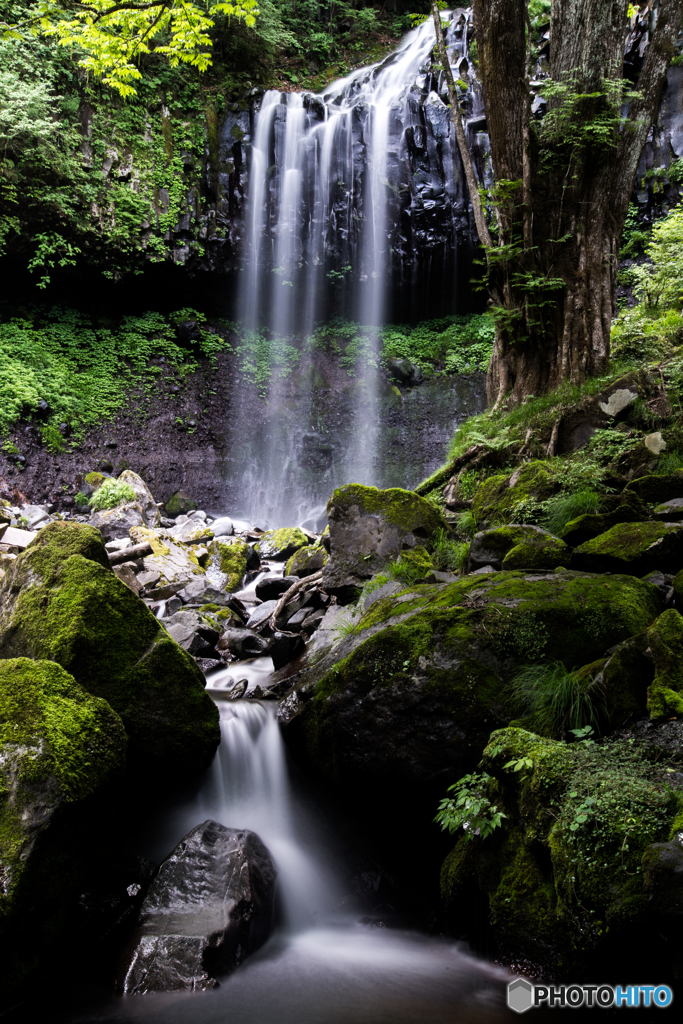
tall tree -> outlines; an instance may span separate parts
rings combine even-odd
[[[683,16],[683,0],[648,0],[642,5],[649,16],[647,51],[638,80],[633,84],[624,81],[624,48],[637,11],[628,0],[552,0],[547,81],[541,87],[548,109],[540,122],[531,117],[529,0],[473,0],[475,35],[496,187],[493,191],[497,228],[493,245],[487,245],[488,281],[497,322],[496,342],[488,378],[488,400],[496,405],[507,395],[515,402],[530,394],[539,395],[567,379],[577,381],[604,370],[608,362],[610,327],[614,306],[619,247],[639,159],[656,113]]]

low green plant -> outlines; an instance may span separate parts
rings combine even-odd
[[[337,622],[334,628],[334,632],[335,636],[338,641],[346,638],[356,633],[359,620],[354,619],[352,616],[342,616]]]
[[[56,425],[49,423],[40,428],[41,437],[46,450],[55,454],[64,452],[67,448],[63,437]]]
[[[88,497],[82,491],[78,491],[74,497],[74,501],[76,505],[80,507],[87,506],[89,501]]]
[[[604,693],[597,678],[581,677],[574,671],[568,671],[561,661],[528,664],[517,674],[512,683],[513,702],[524,715],[533,716],[537,728],[550,735],[564,739],[567,732],[590,726],[597,730],[605,707]]]
[[[666,452],[665,450],[658,458],[654,471],[655,475],[668,475],[679,469],[683,469],[683,456],[677,451]]]
[[[436,532],[432,539],[431,546],[431,556],[434,567],[437,571],[448,572],[461,572],[466,565],[469,552],[469,543],[459,541],[449,536],[446,530],[442,529]]]
[[[455,523],[458,534],[467,538],[471,539],[477,531],[477,524],[476,519],[471,510],[465,510],[456,515]]]
[[[118,480],[106,479],[94,493],[88,502],[89,506],[96,511],[100,511],[113,508],[130,501],[134,501],[136,497],[135,492],[129,484]]]
[[[443,830],[453,834],[464,828],[466,839],[472,841],[475,837],[486,838],[497,828],[501,826],[503,819],[507,817],[490,798],[486,789],[493,780],[487,773],[478,774],[474,773],[463,777],[448,788],[447,793],[453,793],[454,797],[446,797],[440,802],[438,812],[434,820]]]
[[[603,499],[598,493],[590,489],[583,489],[577,492],[566,494],[559,494],[548,499],[543,504],[544,512],[540,523],[553,534],[559,535],[567,523],[581,515],[588,514],[596,514],[600,509]]]

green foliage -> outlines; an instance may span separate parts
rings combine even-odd
[[[149,359],[163,354],[171,371],[189,372],[197,365],[194,356],[177,345],[174,339],[175,331],[161,314],[148,313],[138,317],[124,317],[115,328],[109,322],[97,322],[75,311],[58,307],[35,308],[21,316],[4,315],[0,308],[0,430],[9,428],[24,415],[36,409],[43,398],[52,409],[54,421],[71,424],[77,440],[85,426],[110,418],[129,400],[131,389],[138,388],[145,394],[158,386]],[[43,439],[57,448],[62,442],[50,424]],[[220,337],[210,335],[215,343]]]
[[[588,725],[597,729],[605,704],[603,691],[596,679],[584,677],[567,670],[561,661],[528,665],[517,674],[512,684],[514,701],[522,713],[532,716],[536,728],[549,735],[564,738],[568,731],[582,728]]]
[[[74,497],[75,504],[79,507],[83,507],[88,505],[88,497],[82,491],[78,491]]]
[[[471,539],[477,531],[477,524],[475,516],[471,510],[466,510],[456,514],[456,529],[459,534]]]
[[[427,376],[437,373],[461,373],[486,370],[492,350],[495,331],[494,319],[488,314],[476,315],[452,316],[421,322],[413,327],[405,325],[387,325],[377,330],[340,317],[334,317],[318,327],[309,342],[311,346],[328,350],[339,356],[349,375],[353,376],[364,366],[376,367],[378,352],[382,361],[394,358],[404,358],[410,360]]]
[[[478,836],[483,839],[488,837],[494,830],[502,825],[503,819],[507,817],[489,797],[487,790],[493,780],[487,773],[466,775],[448,788],[448,792],[456,795],[444,799],[440,802],[438,812],[434,820],[452,835],[462,828],[468,841]]]
[[[94,493],[88,502],[89,506],[96,511],[100,511],[113,508],[130,501],[135,501],[136,497],[135,492],[129,484],[116,480],[110,479],[106,479]]]
[[[580,515],[598,513],[602,502],[601,496],[592,489],[584,489],[577,492],[565,494],[559,494],[548,499],[544,503],[542,525],[558,537],[566,524]]]
[[[28,263],[28,269],[32,274],[34,270],[38,270],[42,273],[36,287],[44,290],[50,282],[50,271],[56,266],[63,267],[76,265],[75,257],[81,253],[80,249],[69,242],[56,232],[47,232],[35,235],[36,250],[34,255]]]
[[[638,206],[634,203],[630,203],[625,223],[619,255],[621,259],[631,258],[642,254],[647,243],[650,237],[650,231],[642,229],[638,217]]]
[[[445,572],[461,572],[466,565],[469,552],[469,543],[459,542],[448,535],[446,531],[442,529],[436,532],[432,539],[431,546],[432,560],[435,570]]]
[[[646,253],[649,262],[634,268],[635,282],[634,292],[642,299],[646,306],[681,309],[683,305],[683,289],[681,282],[683,271],[683,204],[679,204],[664,218],[654,225],[650,241],[646,248]]]
[[[258,10],[255,0],[240,0],[235,4],[221,0],[202,6],[178,0],[150,0],[146,3],[113,5],[107,0],[84,0],[70,10],[71,17],[65,16],[65,8],[54,0],[39,0],[30,11],[30,17],[19,21],[13,18],[1,25],[6,38],[21,38],[22,30],[27,28],[48,37],[55,37],[59,45],[75,50],[79,55],[78,63],[89,74],[102,78],[105,84],[115,89],[124,97],[136,94],[132,82],[143,78],[138,63],[141,56],[154,52],[167,58],[172,67],[184,62],[205,71],[210,65],[212,40],[210,32],[218,15],[228,15],[253,27]]]

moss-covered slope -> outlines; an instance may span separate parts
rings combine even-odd
[[[205,690],[205,680],[192,658],[175,643],[145,605],[111,572],[99,534],[86,526],[55,522],[44,528],[6,574],[0,593],[0,658],[30,657],[58,662],[89,692],[106,699],[123,720],[130,742],[129,756],[173,773],[199,769],[209,763],[219,739],[218,711]]]

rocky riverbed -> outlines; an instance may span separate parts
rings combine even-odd
[[[490,839],[459,832],[441,871],[442,897],[450,929],[472,938],[479,907],[485,906],[489,940],[507,958],[523,957],[551,976],[590,971],[626,953],[635,935],[647,935],[651,958],[673,975],[681,906],[683,775],[681,769],[683,534],[678,508],[683,497],[683,471],[655,475],[633,454],[636,471],[622,478],[596,514],[582,514],[555,531],[515,520],[515,510],[553,493],[545,462],[533,459],[512,472],[483,476],[472,499],[459,498],[459,473],[426,484],[436,502],[410,491],[349,485],[336,489],[327,505],[328,526],[318,532],[296,525],[268,531],[227,515],[210,515],[181,490],[160,503],[138,473],[87,474],[80,511],[5,501],[0,510],[0,658],[11,839],[3,848],[6,911],[3,938],[20,987],[45,959],[54,927],[63,926],[120,945],[135,924],[138,944],[124,973],[132,990],[205,986],[243,955],[231,952],[241,925],[226,921],[222,937],[171,943],[144,923],[161,898],[158,883],[139,910],[156,869],[140,862],[123,869],[117,854],[104,872],[118,895],[115,916],[92,910],[76,922],[73,900],[92,875],[91,850],[107,833],[107,817],[124,785],[143,771],[165,780],[195,777],[210,761],[218,742],[216,705],[205,688],[207,678],[217,700],[278,701],[278,717],[291,752],[306,772],[324,781],[383,843],[383,855],[400,877],[427,872],[440,840],[431,819],[448,786],[467,775],[483,803],[503,815]],[[521,709],[516,688],[520,670],[549,660],[571,678],[577,700],[590,699],[592,727],[576,734],[541,701]],[[480,528],[467,548],[450,507],[473,513]],[[425,847],[420,854],[398,842],[397,821],[405,821]],[[50,866],[70,863],[57,887]],[[260,658],[268,669],[261,674],[243,668]],[[93,798],[106,813],[92,816]]]

